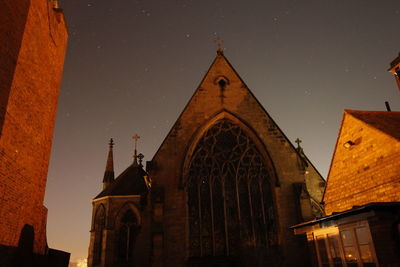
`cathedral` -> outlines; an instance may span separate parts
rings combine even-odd
[[[224,55],[220,48],[214,60],[205,76],[154,156],[143,166],[143,155],[137,153],[135,145],[133,162],[115,179],[113,165],[113,143],[111,139],[103,183],[103,189],[92,201],[93,208],[88,259],[88,267],[135,266],[310,266],[307,254],[307,243],[305,237],[292,235],[291,226],[323,216],[321,202],[326,182],[305,155],[300,145],[300,140],[296,140],[297,146],[292,144],[249,89]]]

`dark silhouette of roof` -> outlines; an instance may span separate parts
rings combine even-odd
[[[95,199],[107,196],[111,196],[136,195],[142,195],[148,192],[149,189],[146,183],[145,176],[148,176],[147,172],[143,170],[142,166],[135,162],[131,165],[123,172],[107,187],[98,195],[95,198]]]
[[[344,111],[349,114],[355,118],[363,122],[384,133],[400,141],[400,112],[376,111],[364,111],[348,110]]]

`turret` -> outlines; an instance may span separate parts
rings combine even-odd
[[[112,138],[111,137],[109,144],[109,150],[106,167],[103,180],[103,189],[104,189],[110,185],[114,180],[114,175],[113,156],[113,147],[114,143]]]

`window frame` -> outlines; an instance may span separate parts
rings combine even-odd
[[[318,239],[322,237],[323,238],[330,267],[334,267],[334,264],[331,252],[331,245],[329,241],[329,236],[335,236],[338,238],[338,242],[341,261],[343,267],[348,267],[349,265],[346,260],[344,247],[345,248],[342,236],[342,231],[348,231],[353,239],[353,245],[355,249],[357,258],[357,267],[363,267],[364,265],[361,257],[360,246],[366,244],[360,244],[357,236],[356,229],[359,228],[365,228],[367,231],[367,239],[373,262],[375,265],[375,267],[379,267],[373,241],[371,234],[370,228],[367,221],[361,221],[359,222],[346,224],[337,226],[333,226],[317,230],[312,233],[313,239],[314,244],[317,256],[318,266],[322,267],[322,261],[320,252],[320,248],[318,243]]]

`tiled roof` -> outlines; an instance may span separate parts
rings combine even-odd
[[[106,196],[141,195],[148,192],[148,188],[146,184],[145,177],[147,174],[140,165],[132,164],[123,172],[116,178],[114,182],[103,190],[100,194],[95,197],[95,199],[100,198]]]
[[[400,141],[400,112],[376,111],[363,111],[349,110],[345,110],[346,113],[365,123],[386,134]]]

